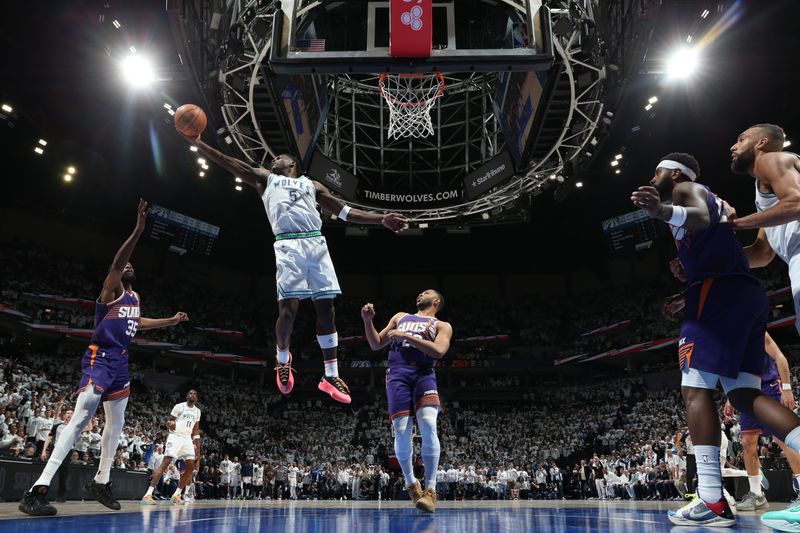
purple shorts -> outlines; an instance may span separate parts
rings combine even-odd
[[[122,399],[128,397],[130,393],[130,379],[128,363],[128,350],[111,349],[102,349],[96,345],[91,345],[86,351],[82,359],[82,376],[78,392],[81,392],[90,386],[100,393],[102,401],[110,401]]]
[[[742,372],[760,376],[765,366],[766,355],[764,341],[769,305],[766,295],[759,281],[748,277],[731,275],[708,279],[692,286],[686,291],[685,319],[680,332],[679,351],[679,365],[681,369],[687,367],[734,379]]]
[[[772,433],[767,429],[762,427],[758,421],[744,413],[739,413],[739,419],[742,432],[752,432],[768,436]],[[766,383],[762,383],[761,389],[764,395],[779,403],[781,399],[781,388],[779,380],[774,380]]]
[[[390,420],[404,416],[413,416],[419,408],[429,406],[440,407],[435,371],[432,367],[426,369],[410,366],[401,366],[397,365],[388,369],[386,375],[386,389],[388,401],[388,409]]]

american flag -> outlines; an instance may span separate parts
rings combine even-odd
[[[298,51],[309,52],[325,52],[325,39],[300,39],[296,41],[296,47]]]

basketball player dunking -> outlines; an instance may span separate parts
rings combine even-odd
[[[394,448],[404,476],[407,490],[417,508],[429,512],[435,511],[437,496],[436,489],[436,475],[439,464],[440,446],[436,427],[440,404],[434,367],[435,361],[443,358],[449,349],[452,336],[451,324],[437,320],[436,315],[444,306],[444,299],[439,292],[430,289],[423,292],[417,297],[416,304],[418,310],[416,314],[396,313],[380,334],[373,325],[375,314],[374,306],[368,302],[361,310],[366,337],[372,350],[376,351],[390,344],[386,385],[389,415],[395,431]],[[424,466],[426,486],[424,492],[413,472],[413,429],[411,415],[415,415],[422,439],[421,453]]]
[[[110,509],[119,510],[121,506],[111,492],[110,471],[124,423],[124,415],[130,391],[130,377],[128,367],[128,348],[138,330],[174,326],[188,319],[186,313],[178,312],[172,318],[156,319],[140,317],[140,297],[131,287],[136,275],[129,260],[144,229],[147,215],[147,202],[139,199],[135,229],[117,252],[103,286],[95,308],[95,328],[91,344],[82,358],[82,377],[73,416],[63,431],[40,477],[24,495],[19,506],[20,511],[32,515],[55,515],[57,511],[46,499],[50,482],[80,433],[87,425],[102,401],[106,422],[102,435],[99,469],[95,477],[85,486],[96,500]]]
[[[668,222],[672,229],[687,282],[685,316],[679,339],[679,358],[682,375],[682,390],[697,463],[699,497],[677,511],[668,511],[669,520],[676,525],[724,527],[734,525],[735,519],[727,502],[723,497],[720,464],[720,422],[712,393],[720,382],[732,405],[738,410],[751,416],[794,449],[800,448],[800,420],[789,409],[765,396],[761,390],[761,378],[765,357],[764,342],[769,305],[760,281],[751,274],[745,254],[726,219],[724,203],[706,187],[694,182],[699,174],[699,165],[691,155],[672,152],[659,163],[649,187],[641,187],[631,195],[632,202],[650,216]]]
[[[276,240],[275,245],[278,310],[276,326],[277,357],[276,382],[281,393],[289,395],[295,382],[291,365],[290,339],[300,300],[311,297],[317,313],[317,339],[323,353],[325,373],[318,385],[318,389],[328,394],[335,400],[349,405],[351,399],[348,387],[338,374],[337,355],[338,337],[335,325],[333,300],[341,291],[321,228],[322,223],[317,204],[326,212],[356,224],[380,224],[397,233],[407,227],[408,219],[396,213],[382,215],[352,208],[331,194],[327,187],[301,174],[300,161],[288,154],[279,155],[272,162],[271,171],[261,168],[255,168],[240,160],[226,155],[207,145],[199,137],[193,138],[182,135],[206,156],[256,190],[262,201]]]
[[[186,396],[186,401],[175,405],[170,413],[168,424],[169,435],[167,439],[163,458],[160,466],[152,475],[148,489],[140,503],[146,505],[156,505],[157,503],[152,495],[162,476],[173,460],[185,460],[186,468],[180,478],[178,486],[171,498],[173,504],[181,505],[185,502],[182,498],[182,492],[192,479],[199,469],[200,451],[200,425],[201,411],[196,405],[198,394],[196,389],[190,389]]]

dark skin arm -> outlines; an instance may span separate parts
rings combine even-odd
[[[144,231],[147,214],[147,202],[140,198],[137,210],[137,221],[133,232],[123,244],[116,254],[113,260],[110,271],[104,281],[100,295],[99,302],[103,304],[108,304],[120,296],[124,290],[121,280],[122,280],[123,272],[141,235]]]
[[[682,182],[675,185],[672,192],[672,205],[681,206],[686,209],[687,218],[682,227],[688,230],[704,230],[710,225],[710,216],[706,201],[707,190],[699,184],[691,182]],[[641,208],[652,218],[656,218],[666,222],[671,218],[673,210],[671,206],[662,203],[657,190],[650,186],[645,186],[632,193],[631,199],[636,206]]]
[[[353,208],[349,213],[347,217],[347,221],[357,224],[382,225],[394,232],[397,233],[407,228],[409,222],[407,218],[397,213],[391,213],[384,215],[377,213],[373,213]],[[333,215],[338,215],[346,204],[332,194],[328,188],[318,181],[313,181],[316,190],[317,200],[323,211]]]
[[[192,432],[192,436],[195,449],[195,456],[196,458],[194,466],[194,471],[195,475],[198,473],[200,465],[200,430],[199,421],[195,423]]]
[[[183,312],[178,312],[173,317],[160,319],[156,319],[141,317],[138,329],[139,331],[144,330],[165,327],[174,326],[183,321],[188,321],[188,315]]]
[[[754,172],[763,186],[768,187],[778,196],[779,202],[772,208],[730,221],[735,230],[771,227],[781,225],[791,221],[800,220],[800,175],[798,158],[793,154],[782,152],[770,152],[762,155],[755,164]]]
[[[195,138],[180,134],[193,145],[198,148],[198,152],[207,157],[214,162],[222,167],[235,176],[241,178],[242,182],[256,189],[260,196],[264,194],[264,182],[268,177],[270,172],[263,168],[252,167],[247,163],[239,159],[226,155],[203,142],[199,135]]]

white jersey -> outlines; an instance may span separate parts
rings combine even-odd
[[[791,221],[781,225],[764,228],[769,244],[779,257],[788,264],[792,257],[800,252],[800,221]],[[759,181],[755,180],[755,187],[756,192],[755,199],[756,208],[760,212],[766,210],[775,206],[779,201],[778,197],[773,193],[764,193],[759,190]]]
[[[185,401],[175,405],[170,414],[176,418],[175,423],[175,430],[169,433],[181,437],[191,438],[193,429],[195,425],[201,419],[201,411],[197,406],[189,407]]]
[[[321,230],[322,222],[320,215],[317,209],[316,190],[312,181],[306,177],[292,178],[270,173],[262,199],[272,230],[275,235],[313,232]]]

